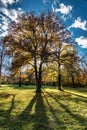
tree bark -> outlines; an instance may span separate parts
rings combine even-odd
[[[39,75],[36,81],[36,93],[41,93],[41,74],[39,72]]]
[[[58,65],[58,82],[57,80],[58,84],[57,83],[58,86],[58,90],[62,90],[61,87],[61,74],[60,65],[61,67],[60,60],[60,52],[59,50],[59,54]]]
[[[41,93],[41,84],[38,80],[38,83],[36,85],[36,93]]]
[[[72,82],[73,87],[75,87],[74,76],[72,75],[71,74]]]
[[[61,74],[59,74],[58,77],[58,90],[61,90]]]
[[[20,75],[19,77],[19,87],[21,87],[22,86],[21,77]]]
[[[41,93],[42,81],[42,77],[41,66],[39,69],[39,72],[36,83],[36,93]]]
[[[59,42],[59,46],[58,57],[58,62],[57,60],[58,64],[58,82],[57,80],[58,84],[58,90],[62,90],[61,87],[61,42]]]
[[[37,69],[36,67],[35,71],[35,75],[36,83],[36,93],[41,93],[41,80],[42,80],[40,72],[39,73],[38,75]]]
[[[36,93],[41,93],[41,76],[40,72],[37,71],[37,67],[35,63],[35,74],[36,86]],[[38,73],[39,73],[39,74],[38,75]]]

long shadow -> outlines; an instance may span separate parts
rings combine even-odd
[[[9,96],[13,96],[12,97],[11,104],[10,108],[6,111],[2,110],[0,112],[1,112],[0,115],[1,116],[5,119],[4,120],[1,124],[1,126],[5,127],[4,128],[8,126],[10,122],[10,116],[12,115],[10,115],[14,107],[14,103],[15,95],[13,94]],[[5,94],[5,98],[9,97],[6,95]]]
[[[8,111],[7,112],[8,116],[10,116],[10,114],[12,111],[14,107],[15,99],[15,95],[13,94],[12,96],[11,105]]]
[[[5,110],[0,111],[1,112],[0,116],[3,116],[4,120],[1,125],[2,128],[12,130],[23,130],[22,127],[23,125],[29,123],[31,121],[32,117],[30,116],[30,112],[34,103],[36,100],[36,96],[34,96],[30,103],[28,105],[25,109],[20,115],[16,117],[12,116],[10,118],[10,114],[13,109],[14,105],[14,100],[15,96],[14,94],[11,102],[11,105],[9,109],[10,110],[4,111]]]
[[[33,123],[33,125],[31,129],[33,128],[33,130],[46,130],[44,129],[50,130],[54,130],[51,126],[51,125],[48,118],[46,114],[46,109],[44,105],[43,98],[44,97],[40,94],[36,94],[33,99],[32,99],[30,103],[27,107],[22,113],[19,117],[21,119],[23,119],[23,124],[22,122],[21,126],[24,125],[31,123]],[[34,104],[35,102],[35,112],[32,116],[30,113],[31,110]],[[29,114],[27,113],[29,110]]]
[[[51,97],[59,104],[60,104],[61,108],[63,108],[67,114],[68,114],[80,124],[78,125],[84,126],[84,124],[85,124],[87,123],[87,119],[82,117],[81,115],[75,114],[69,110],[69,108],[65,105],[59,101],[58,97],[55,96],[55,97],[51,94],[45,90],[44,89],[45,93],[46,93]],[[86,126],[87,126],[86,124],[85,126]]]
[[[23,127],[26,125],[31,123],[32,121],[33,123],[34,117],[31,113],[34,103],[35,105],[36,99],[36,95],[35,95],[27,106],[23,111],[17,118],[16,116],[16,119],[13,123],[13,125],[17,126],[15,127],[17,128],[13,127],[16,128],[13,130],[17,130],[15,129],[20,130],[23,130]],[[25,129],[29,129],[31,128],[27,128]],[[10,127],[10,129],[11,129],[11,128]]]
[[[83,96],[82,95],[71,92],[64,90],[64,92],[69,94],[77,96],[83,98],[87,100],[87,97]]]
[[[10,122],[7,127],[9,130],[25,130],[23,129],[30,130],[46,130],[44,129],[50,130],[54,130],[54,129],[51,125],[49,121],[49,119],[46,114],[46,110],[43,100],[43,96],[39,94],[36,94],[32,99],[30,102],[21,114],[14,119],[12,120],[10,120]],[[32,111],[32,107],[33,109],[33,114]],[[35,108],[35,109],[33,108],[34,106]]]
[[[8,125],[11,119],[10,120],[11,116],[12,115],[10,115],[14,107],[15,100],[14,102],[15,98],[15,95],[13,93],[12,97],[11,104],[10,108],[6,111],[6,117],[5,124]]]
[[[76,100],[78,104],[79,100],[81,103],[81,101],[87,103],[87,97],[82,96],[71,92],[64,91],[65,93],[76,96],[75,100]],[[77,97],[78,97],[78,98],[77,99]]]
[[[35,115],[34,129],[35,130],[47,130],[45,129],[50,130],[54,130],[53,125],[52,127],[49,121],[49,118],[47,116],[46,111],[47,113],[46,106],[44,104],[43,95],[39,94],[37,94],[36,99],[35,113],[34,117]]]
[[[51,112],[52,116],[53,120],[54,118],[54,122],[57,126],[57,130],[58,129],[64,128],[63,124],[62,120],[61,122],[57,116],[58,114],[59,109],[58,111],[57,109],[57,115],[55,110],[49,102],[47,98],[44,93],[43,91],[43,93],[44,97],[49,107],[49,111]],[[55,125],[55,127],[56,127],[56,126]]]
[[[80,124],[78,125],[84,126],[85,123],[85,127],[87,123],[87,119],[82,117],[82,116],[74,113],[70,111],[68,107],[62,103],[58,101],[59,105],[60,103],[61,108],[65,109],[66,112],[74,119]]]
[[[24,121],[25,122],[30,121],[30,118],[29,117],[32,110],[32,108],[34,104],[36,101],[36,95],[35,95],[27,106],[24,110],[18,117],[19,119]]]
[[[78,100],[78,102],[80,101],[81,102],[81,101],[87,103],[87,97],[85,97],[71,92],[68,92],[64,90],[60,92],[63,92],[67,94],[69,94],[68,96],[71,96],[73,95],[76,96],[76,98],[73,98],[73,101],[75,99],[77,101]],[[46,91],[46,90],[44,90],[45,92],[48,93],[51,97],[52,95],[50,95],[51,94]],[[59,99],[61,96],[60,95],[57,95]],[[77,98],[77,100],[76,99]],[[55,95],[56,96],[56,95]],[[54,97],[54,96],[53,96]],[[78,97],[78,98],[77,98]]]

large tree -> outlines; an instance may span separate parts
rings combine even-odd
[[[62,24],[58,16],[50,12],[45,12],[47,13],[41,13],[40,15],[36,15],[33,13],[21,14],[23,15],[19,16],[17,22],[13,22],[9,25],[8,34],[9,35],[4,38],[4,42],[5,42],[8,49],[8,55],[9,53],[12,57],[12,68],[13,66],[14,70],[17,70],[17,68],[24,67],[25,65],[25,69],[27,64],[31,70],[32,66],[33,67],[35,75],[36,87],[36,92],[39,93],[41,92],[42,78],[42,74],[45,69],[45,67],[48,62],[52,62],[52,60],[53,60],[57,61],[58,65],[58,73],[59,85],[59,89],[61,89],[60,86],[61,86],[60,81],[60,58],[61,53],[60,52],[62,48],[62,44],[70,40],[67,40],[70,38],[69,34],[65,28]],[[53,57],[55,58],[52,58]]]

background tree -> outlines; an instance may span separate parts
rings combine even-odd
[[[68,62],[66,61],[72,59],[75,53],[74,48],[75,50],[75,48],[72,43],[71,40],[71,35],[65,27],[61,22],[58,23],[61,23],[57,26],[55,27],[59,30],[57,30],[58,35],[58,39],[53,45],[53,50],[52,48],[53,56],[53,62],[56,62],[56,66],[57,76],[57,85],[59,90],[61,90],[61,78],[62,74],[61,71],[65,64],[65,62]]]
[[[79,70],[80,74],[79,77],[80,79],[83,84],[83,85],[87,86],[87,61],[86,57],[82,56],[84,57],[80,57],[78,61],[79,63],[79,68],[80,72]]]

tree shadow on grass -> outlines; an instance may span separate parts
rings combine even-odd
[[[29,103],[26,107],[22,112],[20,115],[16,116],[11,116],[11,113],[14,107],[14,102],[15,104],[14,98],[15,100],[15,95],[12,95],[11,105],[9,109],[10,110],[4,111],[6,110],[2,110],[2,115],[0,110],[0,116],[3,116],[4,120],[5,121],[1,123],[2,128],[6,130],[46,130],[44,129],[51,130],[58,130],[55,128],[59,128],[57,129],[60,130],[64,129],[64,126],[66,126],[65,122],[62,122],[62,118],[61,120],[59,116],[58,118],[58,112],[59,108],[55,113],[55,108],[52,107],[52,103],[51,105],[49,99],[48,101],[48,96],[55,100],[58,106],[56,107],[60,106],[65,112],[67,114],[75,120],[78,124],[84,126],[82,125],[86,124],[87,120],[85,119],[80,115],[74,113],[70,110],[68,106],[61,102],[61,96],[57,94],[55,95],[50,94],[50,93],[46,91],[41,94],[35,94],[31,101]],[[51,124],[51,120],[49,118],[47,113],[49,110],[51,114],[53,119],[54,123]],[[48,108],[45,104],[44,106],[45,103],[44,102],[45,100],[48,106]],[[68,123],[69,122],[68,124],[72,122],[69,119]],[[56,126],[54,129],[54,125],[57,125],[59,126]],[[47,93],[47,97],[46,95]],[[43,99],[44,97],[44,101]],[[67,100],[69,100],[68,98]]]
[[[65,127],[63,126],[63,122],[58,117],[57,115],[59,114],[59,109],[57,109],[57,111],[55,110],[55,108],[52,107],[52,104],[50,104],[50,102],[46,96],[43,91],[44,98],[44,97],[49,108],[49,110],[51,113],[52,114],[52,118],[54,120],[54,123],[56,126],[54,126],[55,127],[55,129],[58,129],[61,130],[61,129],[65,129]],[[57,112],[57,113],[56,113]]]
[[[54,130],[49,121],[49,119],[46,114],[46,110],[43,100],[43,96],[40,94],[36,94],[32,99],[30,102],[21,114],[13,119],[13,116],[12,119],[8,120],[8,121],[7,125],[6,123],[7,129],[12,130],[46,130],[44,129],[50,130]],[[8,115],[9,117],[10,112],[12,108],[13,107],[10,107]],[[12,100],[12,104],[14,104],[13,102]],[[36,108],[33,108],[34,107]]]
[[[87,103],[87,97],[83,96],[82,95],[71,92],[65,90],[63,91],[67,94],[74,95],[80,98],[82,98],[80,99]]]
[[[33,130],[31,129],[35,130],[45,130],[45,129],[49,130],[53,130],[53,128],[52,128],[48,118],[46,114],[46,111],[43,100],[43,96],[40,94],[36,94],[31,101],[27,107],[21,114],[19,117],[21,119],[23,119],[23,124],[22,122],[21,126],[20,130],[24,128],[22,126],[27,125],[32,124],[31,127],[33,128],[30,128],[28,125],[28,129]],[[33,114],[31,114],[31,111],[34,104],[35,104],[35,108]]]
[[[87,119],[82,117],[81,115],[77,114],[76,114],[69,109],[68,106],[63,103],[62,104],[59,98],[60,97],[56,95],[55,97],[51,94],[45,90],[44,89],[45,93],[46,93],[51,97],[59,104],[61,108],[65,110],[65,112],[71,116],[76,122],[79,122],[77,123],[81,126],[84,126],[86,129],[87,127]],[[81,98],[80,99],[81,101]],[[82,100],[83,102],[83,99]],[[74,99],[74,101],[75,101],[75,100]],[[85,123],[85,126],[84,125]]]
[[[49,120],[48,116],[47,118],[46,110],[46,106],[44,104],[43,96],[41,94],[37,94],[36,99],[35,111],[35,115],[33,116],[35,116],[35,120],[36,120],[34,123],[34,130],[47,130],[45,129],[49,130],[53,130],[53,128],[50,123]]]
[[[6,111],[4,110],[0,110],[0,120],[2,116],[3,120],[4,121],[1,120],[0,124],[3,128],[7,128],[8,125],[10,120],[12,119],[10,119],[11,117],[10,116],[12,115],[10,115],[14,107],[14,103],[15,95],[13,94],[8,94],[10,95],[6,94],[2,94],[5,95],[1,97],[5,98],[9,98],[7,97],[12,96],[11,104],[10,108]]]
[[[36,95],[35,95],[30,102],[22,112],[20,115],[16,116],[11,116],[11,118],[9,118],[10,115],[8,114],[8,119],[6,127],[7,125],[7,129],[5,130],[24,130],[23,126],[24,127],[26,127],[27,124],[31,123],[31,122],[33,119],[33,115],[30,114],[32,110],[32,108],[34,104],[36,101]],[[11,108],[7,111],[10,111],[12,107],[9,107]],[[13,101],[12,99],[12,104],[14,104]],[[24,128],[27,130],[28,130],[28,128]],[[31,130],[30,128],[29,130]]]

